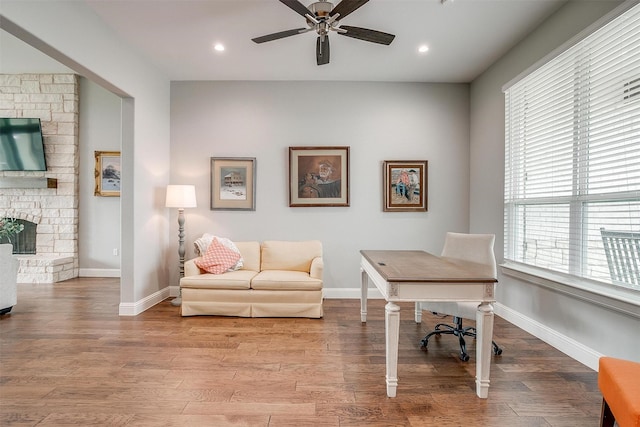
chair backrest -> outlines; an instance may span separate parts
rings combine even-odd
[[[495,234],[470,234],[447,232],[445,242],[441,256],[453,259],[457,259],[482,265],[484,268],[481,273],[490,277],[497,278],[497,267],[493,248],[494,248]]]
[[[640,285],[640,232],[620,231],[608,231],[603,228],[600,228],[602,239],[612,281],[614,284],[629,285]]]

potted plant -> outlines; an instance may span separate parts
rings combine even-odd
[[[24,230],[24,225],[17,222],[16,218],[2,218],[0,221],[0,243],[12,243],[10,239]]]

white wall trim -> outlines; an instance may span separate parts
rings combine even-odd
[[[360,299],[361,292],[361,288],[323,288],[323,294],[324,298],[329,299]],[[383,297],[379,290],[376,288],[368,287],[368,299],[382,299]]]
[[[508,261],[500,265],[501,272],[505,275],[561,293],[623,314],[640,318],[640,294],[637,290],[625,288],[565,274],[510,261]]]
[[[170,291],[169,287],[166,287],[134,303],[120,303],[119,308],[119,316],[135,316],[141,313],[155,305],[167,299],[170,295]]]
[[[590,368],[597,371],[598,369],[599,358],[603,355],[584,345],[558,332],[499,303],[494,303],[494,313],[516,326],[531,334]]]
[[[120,273],[120,269],[106,269],[84,268],[79,268],[79,277],[117,277],[117,278],[121,277]]]

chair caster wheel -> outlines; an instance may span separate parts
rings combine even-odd
[[[468,362],[470,358],[468,354],[464,353],[461,353],[460,355],[460,359],[465,362]]]
[[[420,343],[420,348],[421,350],[425,350],[426,351],[427,349],[428,341],[422,340]]]
[[[494,350],[494,355],[500,355],[502,354],[502,350],[501,348],[497,348],[495,349]]]

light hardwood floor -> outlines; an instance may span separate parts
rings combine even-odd
[[[458,359],[457,339],[449,335],[433,339],[427,352],[419,350],[419,342],[438,319],[425,311],[421,326],[414,323],[411,304],[402,304],[399,348],[399,385],[396,398],[386,397],[384,341],[384,300],[371,300],[367,324],[360,324],[359,300],[325,300],[324,319],[273,319],[269,318],[181,317],[168,300],[135,317],[118,317],[119,279],[81,278],[55,284],[19,284],[18,303],[11,314],[0,317],[0,426],[442,426],[599,426],[601,398],[597,385],[597,373],[496,316],[494,339],[505,349],[501,356],[492,356],[490,398],[481,400],[474,395],[475,355],[473,339],[468,341],[471,359],[467,364]]]

